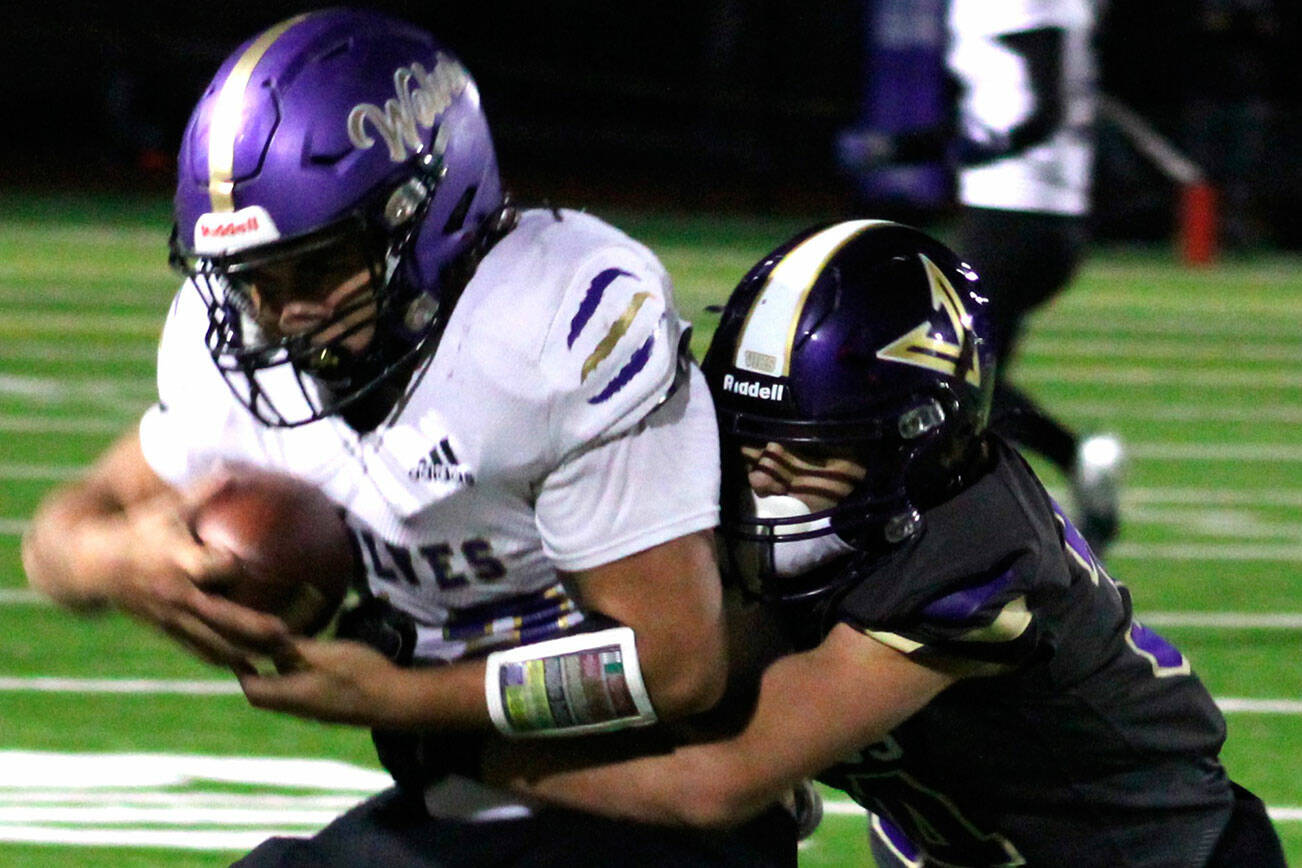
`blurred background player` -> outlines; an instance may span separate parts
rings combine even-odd
[[[668,720],[712,706],[725,683],[724,633],[712,531],[718,519],[718,441],[708,389],[687,348],[668,275],[650,250],[597,218],[572,211],[515,208],[503,197],[494,149],[475,84],[459,61],[426,31],[380,13],[338,8],[291,17],[244,42],[222,65],[194,109],[180,148],[171,256],[187,279],[169,311],[158,354],[158,403],[78,481],[46,496],[23,543],[31,585],[71,608],[115,606],[163,630],[203,659],[234,670],[250,703],[261,708],[373,729],[379,757],[398,785],[347,813],[312,839],[272,839],[241,861],[247,865],[555,865],[572,856],[590,864],[794,864],[794,824],[784,810],[737,831],[673,833],[533,807],[473,780],[473,752],[452,734],[585,735]],[[239,576],[238,564],[194,538],[187,519],[222,462],[240,462],[295,474],[321,487],[344,512],[365,572],[359,607],[344,616],[335,641],[293,637],[279,620],[204,591]]]
[[[764,671],[753,713],[736,734],[617,765],[553,773],[506,762],[500,772],[521,786],[564,803],[657,822],[712,826],[742,821],[804,777],[816,775],[872,811],[873,850],[881,866],[1283,866],[1281,847],[1260,800],[1231,781],[1217,757],[1226,734],[1224,718],[1180,651],[1134,619],[1129,592],[1107,570],[1007,441],[987,428],[993,361],[982,284],[958,256],[925,234],[898,224],[861,219],[806,231],[763,258],[733,292],[703,365],[718,407],[724,463],[723,532],[729,570],[779,620],[794,650]]]
[[[935,89],[922,74],[916,77],[930,97],[923,119],[937,122],[902,132],[885,133],[869,128],[849,132],[838,141],[840,164],[869,174],[888,165],[955,163],[960,218],[956,246],[980,274],[991,300],[991,340],[997,352],[993,426],[1022,446],[1047,458],[1070,482],[1082,535],[1101,553],[1119,529],[1119,487],[1123,456],[1120,440],[1108,434],[1082,438],[1007,378],[1028,315],[1070,284],[1087,239],[1094,140],[1096,86],[1092,42],[1097,12],[1095,0],[951,0],[930,14],[945,14],[945,65],[957,98],[956,115],[943,116]],[[869,51],[870,65],[879,70],[882,53]]]

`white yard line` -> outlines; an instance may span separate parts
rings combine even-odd
[[[865,816],[865,808],[847,799],[835,798],[830,799],[825,798],[823,802],[823,809],[825,814],[833,816]],[[1302,807],[1268,807],[1269,816],[1275,823],[1286,822],[1297,822],[1302,821]]]
[[[1153,403],[1148,396],[1137,402],[1127,402],[1122,395],[1112,402],[1064,401],[1055,406],[1056,410],[1067,416],[1102,420],[1106,424],[1116,424],[1111,420],[1169,422],[1245,422],[1257,426],[1276,424],[1294,425],[1302,423],[1302,402],[1296,405],[1274,404],[1263,406],[1258,403],[1250,406],[1230,406],[1204,402],[1195,404],[1168,405]]]
[[[1122,489],[1123,509],[1132,504],[1152,504],[1269,507],[1302,507],[1302,489],[1269,489],[1255,490],[1182,487],[1153,487],[1133,488],[1127,487]]]
[[[0,327],[5,333],[20,332],[45,332],[67,335],[104,334],[150,336],[156,337],[160,334],[166,315],[165,307],[150,313],[84,313],[7,311]]]
[[[1287,462],[1302,461],[1302,444],[1288,443],[1190,443],[1168,442],[1140,442],[1126,445],[1126,452],[1131,458],[1154,461],[1181,461],[1185,460],[1246,462]]]
[[[1247,362],[1283,362],[1296,365],[1302,356],[1302,341],[1293,342],[1283,341],[1245,345],[1237,340],[1217,344],[1205,341],[1168,340],[1130,341],[1105,338],[1061,338],[1050,340],[1041,339],[1032,334],[1019,348],[1018,360],[1032,357],[1050,359],[1084,357],[1099,363],[1108,363],[1117,359],[1139,359],[1169,361],[1185,364],[1194,361],[1232,364]]]
[[[9,463],[0,463],[0,481],[38,481],[57,482],[70,480],[79,477],[89,469],[89,465]]]
[[[343,810],[355,804],[363,793],[350,793],[333,795],[263,794],[259,793],[143,791],[126,787],[114,789],[17,789],[0,787],[0,806],[38,805],[53,806],[67,805],[84,806],[102,805],[140,807],[229,808],[274,810],[283,808]]]
[[[1138,619],[1146,626],[1159,628],[1176,627],[1194,627],[1208,629],[1267,629],[1302,630],[1302,612],[1293,613],[1283,612],[1265,613],[1235,612],[1156,611],[1150,612],[1137,612]]]
[[[1065,294],[1055,302],[1052,312],[1045,312],[1046,316],[1060,314],[1078,314],[1096,311],[1141,310],[1149,314],[1158,312],[1183,316],[1234,317],[1285,317],[1291,315],[1302,320],[1302,305],[1294,294],[1281,293],[1279,298],[1225,297],[1186,298],[1171,296],[1164,297],[1148,296],[1128,291],[1112,292],[1104,290]]]
[[[1121,541],[1108,548],[1108,562],[1123,559],[1140,560],[1236,562],[1257,561],[1296,563],[1302,562],[1302,545],[1191,543],[1139,543]]]
[[[1115,313],[1100,315],[1079,311],[1053,312],[1032,321],[1027,332],[1044,341],[1058,335],[1073,338],[1098,334],[1107,338],[1130,337],[1137,341],[1154,336],[1187,339],[1207,338],[1271,343],[1297,340],[1297,327],[1283,322],[1264,322],[1258,318],[1225,314],[1209,316],[1200,319],[1184,317],[1168,317],[1160,319],[1144,316],[1120,316]]]
[[[83,753],[0,749],[0,798],[6,791],[61,792],[75,789],[101,792],[131,789],[146,791],[169,787],[190,787],[199,784],[233,784],[310,790],[317,794],[370,794],[390,785],[385,772],[334,759],[286,757],[262,757],[176,753]]]
[[[276,821],[275,814],[268,814],[266,820],[269,826],[258,830],[216,830],[194,829],[161,830],[155,829],[73,828],[33,825],[0,826],[0,842],[105,847],[159,848],[207,852],[250,851],[269,837],[309,836],[315,829],[290,829],[270,827]]]
[[[39,405],[50,405],[81,401],[116,407],[127,401],[134,404],[152,402],[156,394],[153,377],[131,377],[71,378],[10,374],[0,374],[0,397],[30,402]]]
[[[26,434],[76,434],[95,435],[112,434],[125,431],[132,425],[137,417],[132,415],[119,418],[107,417],[82,417],[0,414],[0,432]]]
[[[76,226],[67,224],[52,225],[44,221],[26,221],[19,219],[2,221],[7,242],[23,246],[56,244],[65,245],[69,248],[82,248],[90,246],[107,247],[118,251],[131,247],[142,249],[142,255],[154,255],[154,251],[166,242],[166,225],[156,229],[101,224]],[[75,257],[61,261],[71,270],[86,263],[95,261],[93,251],[77,250]],[[51,263],[41,262],[32,265],[31,269],[39,274]],[[17,270],[11,262],[6,266],[11,272]]]
[[[83,826],[112,826],[137,825],[262,827],[269,824],[284,825],[299,825],[319,828],[334,819],[340,812],[334,809],[309,809],[279,808],[273,812],[255,808],[191,807],[57,806],[5,806],[0,798],[0,827],[39,824],[65,824]]]
[[[56,362],[83,363],[91,365],[120,362],[154,362],[157,357],[156,340],[151,337],[133,344],[118,340],[110,347],[101,347],[61,341],[35,340],[7,340],[0,347],[0,361],[9,362],[14,360]]]
[[[1302,701],[1287,699],[1277,699],[1217,698],[1216,703],[1223,713],[1243,713],[1297,715],[1302,714]]]
[[[152,695],[192,695],[201,696],[240,695],[241,691],[238,681],[209,679],[203,680],[125,678],[67,678],[38,676],[34,677],[0,677],[0,693],[62,693],[85,694]]]
[[[1179,368],[1126,366],[1116,367],[1096,363],[1085,365],[1046,364],[1019,367],[1015,376],[1016,382],[1041,384],[1066,383],[1117,386],[1146,387],[1182,386],[1206,389],[1260,390],[1302,390],[1302,373],[1295,368],[1256,371],[1238,370],[1209,370],[1192,367]]]
[[[0,285],[0,303],[23,304],[34,307],[44,307],[55,304],[72,305],[83,311],[87,310],[160,313],[166,310],[172,296],[152,293],[157,283],[155,270],[150,274],[125,272],[118,269],[90,278],[98,282],[121,283],[111,288],[104,287],[88,290],[80,286],[54,285],[53,275],[49,276],[51,285],[43,285],[38,289]],[[144,293],[126,288],[129,283],[141,284],[147,281],[153,285]],[[0,265],[0,281],[15,279],[16,275],[7,274],[8,269]],[[79,274],[78,279],[87,279]]]
[[[1249,508],[1216,504],[1175,506],[1150,506],[1135,504],[1123,508],[1124,521],[1129,526],[1163,527],[1178,530],[1183,537],[1196,538],[1206,542],[1261,543],[1272,541],[1279,543],[1302,543],[1302,521],[1272,520]]]

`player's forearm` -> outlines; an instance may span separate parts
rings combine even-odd
[[[37,591],[70,608],[91,609],[106,603],[107,588],[117,568],[112,541],[121,530],[122,516],[121,505],[82,484],[57,490],[49,496],[38,510],[22,541],[22,560],[30,585]]]
[[[726,737],[678,747],[670,752],[641,752],[636,744],[627,745],[626,753],[586,754],[577,746],[535,745],[527,755],[515,744],[490,743],[485,752],[485,772],[490,781],[563,806],[636,821],[707,828],[728,826],[747,821],[787,795],[794,784],[828,764],[819,750],[811,750],[792,728],[791,708],[796,706],[804,662],[799,656],[777,661],[765,675],[759,702],[740,731]]]
[[[391,704],[398,729],[417,731],[488,731],[493,729],[493,723],[488,710],[484,687],[484,663],[480,661],[466,661],[448,666],[399,669]]]

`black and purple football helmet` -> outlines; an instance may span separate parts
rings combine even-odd
[[[224,62],[192,113],[180,148],[172,263],[192,279],[209,309],[208,349],[231,390],[258,419],[271,426],[296,426],[342,411],[403,371],[436,341],[465,277],[452,278],[504,205],[494,148],[475,84],[459,61],[428,32],[378,12],[337,8],[308,13],[283,21],[244,43]],[[335,310],[333,320],[291,337],[276,336],[258,326],[252,274],[279,266],[293,269],[329,257],[365,263],[372,276],[365,290]],[[350,351],[342,342],[363,328],[374,332],[365,349]]]
[[[765,596],[790,599],[824,589],[828,579],[782,575],[774,567],[776,547],[834,535],[840,551],[879,554],[921,532],[924,511],[970,482],[989,412],[994,379],[994,353],[986,338],[987,304],[974,271],[951,250],[919,230],[888,221],[856,220],[809,229],[766,255],[732,292],[703,364],[720,420],[724,466],[723,537],[730,552],[745,548],[751,567],[740,572],[751,588]],[[799,515],[759,515],[747,479],[740,447],[778,443],[794,452],[828,452],[852,458],[867,471],[849,495],[827,510]],[[766,563],[754,566],[756,549],[767,553]]]

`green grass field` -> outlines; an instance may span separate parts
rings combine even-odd
[[[310,724],[250,710],[222,674],[187,659],[163,640],[117,616],[80,620],[41,603],[24,591],[18,537],[42,492],[84,466],[151,401],[154,340],[177,281],[166,271],[167,202],[143,199],[0,197],[0,705],[0,865],[222,865],[272,831],[310,832],[377,784],[369,740],[361,731]],[[1224,756],[1232,774],[1268,802],[1292,861],[1302,865],[1302,370],[1302,261],[1283,257],[1233,261],[1204,271],[1181,268],[1166,251],[1096,251],[1069,292],[1035,320],[1014,376],[1081,430],[1114,430],[1130,447],[1123,534],[1108,561],[1113,573],[1132,588],[1140,615],[1179,644],[1227,711],[1230,735]],[[713,325],[705,305],[719,302],[752,261],[799,226],[797,221],[605,214],[656,249],[677,281],[680,308],[697,323],[695,347],[702,351]],[[807,866],[869,865],[861,815],[830,793],[828,818],[801,854]],[[219,762],[212,757],[303,759],[317,762]],[[1051,489],[1063,482],[1045,472]]]

